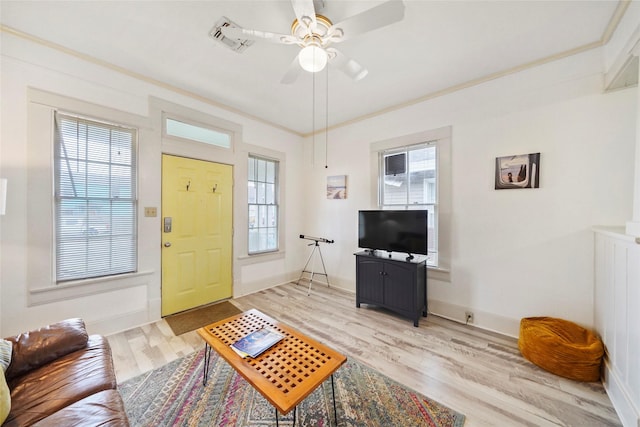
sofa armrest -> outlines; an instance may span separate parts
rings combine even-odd
[[[76,318],[66,320],[43,327],[39,329],[17,335],[6,339],[13,342],[13,350],[12,359],[6,374],[8,380],[19,376],[27,372],[42,366],[56,359],[79,349],[86,347],[88,340],[88,336],[83,319]]]

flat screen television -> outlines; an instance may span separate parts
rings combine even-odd
[[[428,210],[360,210],[358,223],[359,231],[358,244],[360,248],[406,253],[410,255],[416,254],[427,255],[427,224]]]

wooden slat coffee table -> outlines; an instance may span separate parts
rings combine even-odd
[[[206,386],[210,357],[210,352],[212,348],[223,358],[276,408],[276,423],[278,419],[278,411],[284,416],[294,409],[294,426],[296,417],[295,407],[329,377],[331,377],[335,419],[337,423],[333,373],[348,360],[345,356],[286,325],[273,319],[257,310],[253,309],[198,329],[198,334],[206,341],[203,381]],[[263,327],[268,328],[283,334],[285,338],[255,358],[243,358],[230,347],[235,341]]]

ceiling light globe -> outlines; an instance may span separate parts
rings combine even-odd
[[[300,52],[298,58],[301,67],[305,70],[309,72],[317,72],[322,70],[326,66],[328,59],[327,52],[323,49],[314,45],[310,45],[303,48]]]

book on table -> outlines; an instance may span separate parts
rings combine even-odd
[[[256,357],[283,339],[284,335],[266,328],[262,328],[249,334],[240,339],[231,345],[231,348],[242,357]]]

